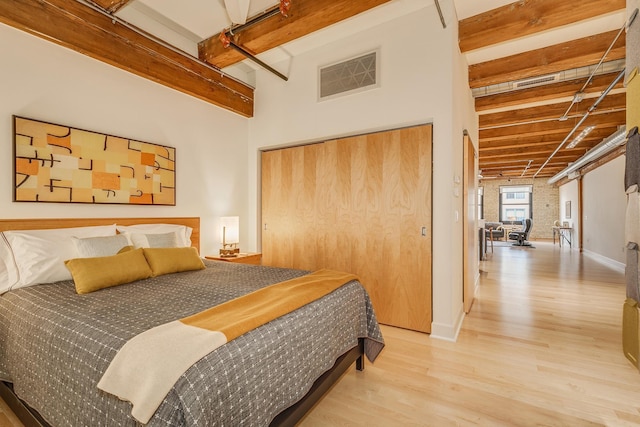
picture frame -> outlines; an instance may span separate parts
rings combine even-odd
[[[565,204],[565,218],[570,219],[571,217],[571,201],[566,201]]]
[[[161,205],[176,206],[175,148],[97,132],[17,116],[13,116],[14,140],[13,202],[41,202],[111,204]]]

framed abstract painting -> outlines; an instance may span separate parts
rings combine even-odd
[[[148,205],[175,205],[176,178],[175,173],[175,148],[156,144],[129,139],[21,117],[14,115],[14,202],[39,202],[129,204]]]

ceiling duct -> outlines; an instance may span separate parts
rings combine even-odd
[[[518,89],[545,84],[558,81],[560,77],[558,73],[553,75],[550,75],[538,77],[517,81],[514,84],[514,89]]]
[[[619,146],[623,144],[626,140],[626,127],[622,127],[600,143],[590,150],[583,156],[568,166],[563,170],[548,180],[548,184],[552,184],[567,176],[570,178],[577,177],[573,173],[582,167],[600,158]]]

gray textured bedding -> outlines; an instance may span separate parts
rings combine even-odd
[[[86,295],[76,295],[72,280],[10,291],[0,297],[0,379],[13,383],[16,394],[38,411],[52,426],[124,426],[138,424],[130,415],[131,405],[97,389],[96,384],[119,348],[130,338],[147,329],[194,313],[268,285],[304,275],[303,271],[211,261],[206,261],[207,269],[162,276],[102,290]],[[152,426],[265,426],[282,410],[292,405],[306,393],[315,379],[331,367],[337,357],[357,344],[358,337],[365,337],[365,352],[370,360],[374,360],[384,344],[368,295],[358,282],[350,282],[324,298],[258,328],[226,344],[203,358],[182,375],[148,424]]]

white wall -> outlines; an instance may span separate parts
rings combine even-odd
[[[572,228],[572,248],[579,249],[580,247],[580,240],[578,231],[580,226],[581,218],[581,214],[579,211],[579,206],[578,202],[579,198],[578,180],[573,180],[559,187],[559,218],[556,219],[562,223],[567,221]],[[568,201],[571,203],[571,218],[567,218],[566,205]]]
[[[561,186],[559,190],[560,216],[559,221],[568,221],[573,228],[573,248],[580,248],[578,232],[581,221],[583,229],[583,238],[582,247],[584,251],[615,267],[622,268],[626,262],[625,251],[625,223],[626,195],[624,189],[624,179],[625,157],[621,156],[582,176],[582,212],[578,212],[578,180],[573,180]],[[565,206],[567,201],[571,201],[571,218],[566,218]]]
[[[236,214],[241,216],[243,229],[247,229],[247,119],[176,91],[154,83],[10,27],[0,24],[0,95],[0,170],[4,174],[0,184],[0,218],[51,217],[201,216],[201,242],[203,254],[217,251],[219,244],[214,228],[220,216]],[[149,206],[65,204],[49,203],[12,203],[13,140],[12,115],[16,115],[154,143],[176,147],[177,198],[175,207]],[[248,234],[241,236],[241,243],[249,241]]]
[[[433,212],[433,335],[454,340],[462,319],[462,260],[461,215],[463,210],[460,184],[454,179],[462,176],[462,135],[465,128],[477,145],[477,121],[467,80],[467,67],[457,48],[457,22],[452,0],[440,0],[448,28],[443,29],[434,4],[423,0],[397,0],[408,14],[297,56],[279,69],[289,69],[290,80],[285,82],[262,70],[256,72],[255,117],[248,120],[190,97],[11,28],[0,24],[0,56],[5,66],[0,70],[0,130],[1,170],[12,171],[11,114],[177,147],[177,206],[169,207],[12,203],[11,179],[0,185],[0,218],[22,217],[198,216],[202,218],[202,253],[218,250],[218,241],[213,229],[219,216],[237,214],[241,216],[241,248],[248,250],[259,249],[259,149],[425,123],[434,123]],[[317,67],[378,48],[381,53],[381,87],[371,91],[323,102],[317,102]]]
[[[451,330],[452,327],[459,328],[464,317],[463,306],[457,303],[463,299],[463,286],[456,285],[463,282],[463,269],[455,267],[463,265],[463,221],[462,216],[466,210],[462,184],[459,178],[464,176],[463,170],[466,166],[464,162],[464,152],[463,135],[466,130],[478,151],[478,116],[475,111],[475,101],[469,88],[468,79],[468,64],[459,51],[457,27],[457,18],[451,9],[451,17],[447,19],[451,32],[451,36],[448,40],[448,48],[451,53],[453,82],[452,93],[453,104],[450,113],[453,119],[453,134],[454,142],[457,138],[460,142],[453,144],[452,160],[454,165],[454,176],[448,178],[453,180],[454,214],[452,219],[448,211],[441,211],[443,217],[439,220],[444,224],[451,223],[452,230],[451,265],[452,282],[451,295],[439,291],[439,294],[449,298],[450,312],[437,313],[438,324],[434,321],[433,336],[456,337],[459,329]],[[476,261],[476,286],[479,279],[479,258],[476,251],[468,255]],[[478,168],[476,159],[474,175],[477,183]],[[446,262],[446,258],[438,260],[434,258],[434,262]],[[437,208],[436,199],[433,206]],[[445,184],[447,177],[444,173]],[[447,171],[441,170],[441,174]]]
[[[625,224],[626,196],[624,189],[625,156],[621,156],[585,175],[583,179],[583,211],[581,216],[583,223],[583,250],[620,264],[626,264],[625,247],[626,243],[624,230]]]
[[[473,111],[473,103],[468,85],[466,66],[457,49],[457,22],[451,0],[441,2],[448,24],[446,29],[442,28],[435,6],[422,0],[405,0],[405,5],[412,13],[336,42],[331,42],[305,54],[295,57],[290,67],[289,82],[284,82],[261,70],[256,73],[256,94],[255,117],[250,120],[249,141],[249,211],[256,231],[251,240],[259,246],[259,152],[260,148],[294,145],[306,142],[430,122],[434,124],[433,211],[433,318],[432,336],[454,339],[462,318],[462,254],[461,221],[454,219],[457,211],[459,218],[463,211],[462,205],[460,185],[454,183],[454,176],[462,177],[462,152],[463,130],[468,129],[473,141],[477,141],[477,117]],[[381,85],[377,89],[321,102],[317,101],[317,67],[361,54],[379,48],[381,53]]]

